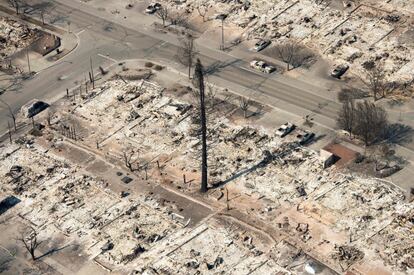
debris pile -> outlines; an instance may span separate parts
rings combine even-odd
[[[199,16],[200,7],[208,10],[207,23],[211,22],[215,23],[210,29],[221,23],[216,19],[218,14],[227,14],[225,22],[232,33],[240,33],[242,40],[270,39],[275,44],[290,41],[299,41],[314,51],[327,58],[337,65],[343,63],[351,65],[351,71],[359,75],[364,71],[364,64],[375,61],[383,63],[387,78],[391,82],[410,83],[413,79],[410,72],[414,66],[414,61],[412,57],[414,53],[409,20],[412,12],[405,1],[396,0],[392,1],[372,1],[366,0],[361,3],[349,1],[349,5],[339,8],[332,1],[292,0],[265,1],[261,0],[243,1],[217,1],[209,0],[205,1],[193,0],[188,1],[184,4],[177,4],[177,1],[168,0],[163,1],[182,14],[190,14],[194,17]]]
[[[397,208],[405,205],[403,192],[391,184],[379,180],[341,174],[330,169],[324,169],[324,165],[318,153],[300,145],[294,134],[281,138],[271,129],[234,124],[227,118],[212,109],[208,120],[209,163],[215,163],[209,168],[212,187],[220,187],[230,183],[241,193],[266,201],[267,209],[290,208],[305,200],[303,213],[318,216],[321,222],[328,225],[334,232],[347,232],[351,241],[365,241],[390,223]],[[143,80],[127,82],[117,79],[106,82],[94,98],[87,99],[72,112],[70,120],[83,124],[82,128],[90,131],[84,133],[83,143],[88,146],[94,146],[94,139],[101,137],[100,148],[122,161],[123,148],[134,147],[139,154],[139,162],[156,171],[166,171],[171,178],[181,178],[183,173],[188,175],[199,170],[198,160],[190,163],[189,159],[199,160],[200,156],[200,146],[197,111],[192,104],[166,93],[158,84]],[[139,243],[124,243],[121,255],[130,255],[125,258],[114,256],[119,246],[115,246],[109,254],[102,254],[102,261],[117,263],[127,262],[132,258],[142,253],[146,255],[153,247],[151,241],[156,239],[162,242],[169,238],[161,229],[156,236],[146,232],[144,228],[137,226],[132,231],[133,237],[126,235],[122,239],[139,238]],[[212,255],[206,258],[198,257],[204,255],[200,250],[190,251],[184,253],[190,260],[182,261],[182,268],[186,270],[228,270],[228,259],[222,255]],[[288,223],[287,235],[305,245],[317,245],[321,240],[314,232],[308,221],[295,220]],[[263,220],[274,219],[272,210],[251,212]],[[192,186],[184,180],[184,184],[176,183],[183,192],[193,192],[197,186]],[[347,258],[346,249],[341,249],[342,256],[332,258],[341,264],[342,258]],[[176,264],[169,263],[168,267],[154,266],[148,267],[157,270],[167,270]],[[95,128],[91,121],[98,121],[104,128]],[[324,247],[334,250],[335,243],[333,242]],[[251,250],[252,255],[261,255],[261,251]],[[285,225],[281,223],[279,229],[284,230]]]
[[[397,208],[396,214],[391,224],[377,235],[372,238],[382,259],[388,264],[394,266],[400,270],[400,271],[407,272],[414,270],[414,245],[412,241],[412,237],[414,229],[414,205],[405,205]]]
[[[149,264],[140,269],[136,270],[137,274],[142,274],[154,272],[158,274],[165,272],[172,274],[180,273],[191,274],[219,273],[240,274],[248,274],[254,271],[258,274],[265,274],[267,270],[265,266],[260,266],[259,263],[267,262],[268,256],[264,255],[260,248],[264,245],[263,240],[255,236],[242,233],[241,228],[225,225],[217,225],[223,221],[217,220],[212,220],[210,226],[201,225],[190,232],[184,233],[184,232],[170,240],[172,248],[165,253],[166,257],[159,255]]]
[[[55,115],[60,119],[45,129],[52,138],[37,138],[49,146],[47,149],[31,140],[20,139],[17,148],[0,148],[0,191],[27,199],[2,215],[10,215],[15,211],[35,226],[46,228],[52,236],[56,230],[80,240],[91,259],[105,266],[116,268],[138,268],[137,274],[178,273],[194,274],[198,273],[269,274],[276,271],[304,272],[295,264],[311,261],[304,251],[311,251],[335,269],[359,262],[375,261],[390,264],[392,268],[410,271],[412,248],[412,206],[404,201],[403,192],[391,183],[375,179],[342,174],[333,167],[326,168],[318,153],[300,144],[295,134],[290,134],[282,138],[272,129],[235,124],[230,106],[224,115],[213,108],[209,113],[208,137],[211,190],[205,200],[225,186],[231,189],[233,199],[231,203],[238,206],[239,213],[271,227],[286,243],[279,242],[270,256],[268,252],[270,240],[263,241],[263,236],[241,226],[234,228],[216,215],[200,222],[195,228],[191,228],[189,218],[179,215],[176,204],[148,193],[135,194],[132,190],[136,183],[156,188],[175,187],[188,195],[198,191],[198,183],[200,151],[197,111],[187,98],[169,93],[156,83],[147,80],[129,81],[114,78],[92,91],[94,96],[65,101],[65,107]],[[65,155],[76,163],[88,163],[86,170],[94,170],[98,155],[107,157],[111,164],[129,166],[124,156],[131,152],[134,163],[126,174],[118,167],[116,171],[120,186],[129,188],[114,192],[108,187],[109,183],[95,177],[76,165],[68,165],[54,154]],[[66,138],[59,132],[63,123],[70,123],[79,137],[76,141]],[[350,242],[356,246],[341,245]]]
[[[360,250],[353,246],[343,245],[342,246],[338,246],[336,247],[337,251],[332,255],[332,258],[344,263],[348,267],[354,263],[364,258],[364,253]]]
[[[329,208],[331,213],[336,213],[337,220],[334,226],[339,230],[344,230],[348,231],[352,240],[356,240],[362,238],[367,238],[371,236],[373,231],[379,230],[391,222],[393,214],[398,206],[404,205],[404,194],[396,187],[388,183],[377,180],[364,179],[358,178],[351,180],[353,178],[348,178],[338,184],[335,189],[319,198],[320,202],[324,207]]]
[[[33,29],[26,25],[9,18],[4,17],[0,17],[0,56],[4,59],[11,57],[14,54],[27,47],[38,38],[39,38],[41,34],[39,30]]]
[[[44,226],[46,231],[53,237],[53,233],[48,231],[57,229],[65,234],[76,236],[87,247],[86,252],[94,257],[98,261],[113,265],[125,265],[132,261],[145,251],[149,250],[161,240],[183,226],[180,221],[174,219],[170,205],[160,205],[157,199],[149,196],[138,196],[121,199],[112,192],[104,188],[103,182],[82,172],[77,166],[71,167],[49,154],[43,154],[36,145],[35,148],[21,148],[5,158],[0,169],[0,194],[11,192],[19,198],[30,198],[22,201],[24,205],[30,204],[30,210],[23,207],[12,210],[21,212],[21,216],[35,226],[40,227]],[[16,212],[8,211],[7,215],[12,215]]]

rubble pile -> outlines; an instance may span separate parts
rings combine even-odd
[[[0,148],[0,155],[4,157],[5,165],[0,168],[1,189],[0,194],[12,193],[21,198],[28,198],[1,217],[5,219],[17,213],[36,228],[40,228],[39,233],[41,238],[55,239],[62,234],[76,240],[88,256],[96,262],[112,269],[130,270],[139,268],[148,272],[152,270],[157,272],[169,270],[173,273],[186,272],[193,274],[200,272],[220,272],[238,274],[250,274],[254,269],[257,274],[261,274],[262,270],[282,270],[278,267],[260,266],[269,260],[264,251],[266,244],[256,232],[248,233],[242,225],[234,226],[226,220],[210,219],[195,228],[186,227],[188,222],[174,215],[174,205],[149,195],[130,195],[126,198],[120,198],[110,191],[102,181],[86,174],[78,167],[65,164],[55,156],[43,150],[35,144],[32,148],[19,147],[11,153]],[[36,173],[43,174],[36,182],[30,181],[30,188],[25,189],[23,193],[13,193],[12,186],[3,175],[8,174],[15,175],[27,170],[30,162],[32,170],[30,174],[26,173],[28,178],[36,177]],[[9,165],[13,162],[20,163],[19,168]]]
[[[22,198],[29,198],[8,211],[7,216],[18,210],[21,216],[35,225],[46,229],[45,233],[52,235],[58,232],[75,237],[82,244],[90,258],[103,265],[113,268],[135,269],[137,274],[186,273],[270,274],[275,271],[290,272],[297,261],[302,262],[312,261],[302,252],[310,249],[335,268],[348,267],[362,261],[379,260],[395,268],[405,271],[412,269],[412,206],[404,201],[403,192],[389,182],[352,175],[344,175],[332,168],[324,168],[323,161],[316,152],[299,144],[296,132],[280,138],[273,129],[234,124],[232,115],[223,115],[213,109],[209,111],[208,121],[209,169],[212,188],[211,194],[223,187],[230,187],[234,197],[243,196],[249,203],[248,207],[237,209],[242,213],[268,224],[297,249],[276,246],[270,257],[268,244],[247,230],[218,222],[216,217],[200,223],[194,228],[188,227],[190,221],[180,217],[174,205],[149,194],[132,195],[126,190],[116,194],[107,188],[107,183],[87,173],[76,165],[70,165],[49,152],[51,148],[59,152],[64,149],[64,144],[74,144],[109,157],[112,163],[124,163],[125,148],[133,149],[137,169],[124,177],[129,179],[141,177],[143,181],[154,186],[158,183],[173,185],[188,195],[198,190],[198,178],[200,151],[197,108],[184,98],[168,93],[158,84],[145,80],[127,81],[120,79],[111,79],[82,98],[70,100],[62,111],[57,113],[55,123],[46,129],[50,148],[46,149],[31,140],[22,139],[14,146],[0,149],[0,158],[4,164],[0,169],[0,193],[12,194]],[[71,124],[79,137],[76,141],[64,138],[59,132],[61,121]]]
[[[105,140],[99,144],[101,148],[105,146],[122,161],[122,149],[131,146],[147,161],[156,159],[162,156],[167,156],[169,166],[178,168],[186,174],[198,169],[198,162],[188,162],[187,159],[199,159],[200,143],[198,128],[197,113],[191,104],[162,94],[163,89],[156,84],[144,80],[125,83],[120,80],[113,80],[106,83],[99,94],[91,100],[87,100],[73,112],[73,118],[88,124],[92,121],[98,122],[102,128],[83,127],[92,130],[84,135],[84,142],[90,146],[95,146],[95,140]],[[321,182],[328,181],[323,177],[330,175],[321,168],[318,154],[298,145],[293,136],[282,139],[267,129],[234,125],[227,119],[212,112],[209,116],[209,130],[208,134],[209,150],[209,161],[216,164],[210,169],[211,184],[219,186],[236,178],[243,190],[248,193],[258,192],[271,199],[292,202],[315,190]],[[314,172],[314,178],[310,180],[308,170]],[[302,175],[308,175],[306,181],[301,180]]]
[[[161,256],[160,255],[149,264],[136,270],[136,274],[158,274],[162,273],[173,274],[181,273],[190,274],[205,274],[209,273],[220,274],[224,273],[229,274],[263,274],[268,268],[263,265],[270,259],[261,249],[263,240],[259,239],[255,234],[251,235],[246,234],[242,229],[229,226],[217,226],[218,221],[212,220],[209,226],[201,225],[186,234],[180,233],[180,235],[170,239],[172,248],[168,252]],[[277,268],[271,270],[277,270]]]
[[[356,179],[343,181],[338,187],[320,198],[320,202],[324,207],[329,208],[331,213],[335,213],[337,220],[333,226],[338,230],[344,230],[348,231],[352,240],[365,239],[370,237],[372,233],[380,230],[392,221],[392,215],[400,205],[404,204],[404,195],[401,190],[396,187],[378,180],[355,178]]]
[[[3,58],[7,58],[30,45],[33,42],[40,36],[40,31],[33,29],[26,25],[9,18],[4,17],[0,17],[0,56]]]
[[[108,189],[104,189],[104,182],[85,174],[78,168],[67,165],[36,147],[27,149],[22,147],[6,157],[0,169],[0,194],[11,193],[20,198],[30,198],[23,201],[14,211],[21,211],[19,215],[38,228],[45,227],[41,234],[52,234],[57,229],[65,234],[75,236],[87,248],[86,252],[97,260],[115,266],[124,265],[132,261],[142,253],[149,250],[161,240],[184,225],[181,221],[174,219],[170,205],[162,205],[154,198],[142,195],[128,199],[121,199]],[[25,176],[25,189],[15,190],[15,184],[10,179]],[[21,165],[11,165],[17,162]],[[13,215],[11,210],[8,214]]]
[[[386,263],[395,267],[404,272],[408,272],[414,269],[414,245],[412,237],[414,229],[414,205],[403,205],[405,206],[398,207],[394,218],[391,224],[377,235],[372,238],[373,241],[376,246],[380,256]]]
[[[365,190],[362,192],[371,192],[363,185],[374,184],[381,187],[374,188],[372,192],[381,200],[399,201],[403,196],[396,191],[382,191],[387,188],[385,184],[353,177],[347,178],[339,174],[334,174],[324,169],[317,153],[304,147],[298,145],[293,134],[282,139],[269,129],[233,125],[228,119],[215,115],[213,111],[209,117],[209,161],[216,164],[210,169],[211,184],[219,186],[236,179],[242,191],[249,193],[257,192],[273,200],[278,200],[292,203],[311,194],[315,198],[334,184],[348,182],[354,190]],[[200,143],[197,129],[198,125],[197,116],[193,105],[162,94],[162,88],[155,84],[143,80],[125,83],[119,80],[106,82],[102,93],[78,107],[73,114],[80,120],[97,121],[104,127],[105,133],[97,131],[86,135],[85,142],[93,146],[95,136],[100,136],[108,146],[112,153],[122,155],[115,149],[121,150],[128,144],[132,145],[148,160],[156,158],[161,155],[175,156],[169,159],[169,165],[179,167],[181,171],[190,172],[198,168],[197,162],[188,163],[188,159],[199,159]],[[353,195],[349,194],[349,201],[353,201]],[[326,200],[329,201],[333,198],[325,196]],[[345,186],[338,189],[341,193]],[[337,196],[334,190],[331,196]],[[106,139],[105,134],[111,137]]]
[[[351,65],[351,70],[360,76],[369,62],[382,62],[389,82],[408,83],[413,80],[410,72],[414,66],[414,49],[410,25],[411,8],[406,1],[395,0],[371,1],[367,0],[360,3],[353,1],[338,10],[330,1],[292,0],[283,0],[265,1],[261,0],[241,1],[217,1],[209,0],[205,1],[195,0],[186,1],[185,4],[179,4],[175,1],[165,0],[166,4],[182,12],[191,12],[194,17],[198,16],[198,6],[208,7],[209,21],[219,23],[215,16],[223,13],[229,15],[226,19],[227,27],[242,33],[242,40],[248,40],[267,39],[272,40],[274,44],[283,43],[290,40],[299,41],[314,51],[327,58],[337,65],[343,63]],[[403,41],[401,34],[407,37],[407,41]]]
[[[324,168],[322,161],[316,152],[299,145],[294,134],[281,138],[271,129],[234,124],[227,118],[211,110],[209,114],[208,128],[209,162],[210,184],[217,189],[230,183],[239,192],[255,198],[266,200],[267,209],[253,214],[266,221],[272,218],[272,209],[283,207],[290,208],[304,201],[303,214],[315,216],[334,232],[346,232],[347,238],[352,242],[357,242],[361,253],[355,253],[346,247],[336,251],[335,242],[325,245],[326,249],[335,250],[337,256],[331,257],[339,266],[345,263],[351,265],[370,253],[368,243],[376,232],[386,232],[385,228],[394,220],[393,216],[397,209],[406,205],[402,191],[388,182],[351,175],[344,175],[333,170]],[[111,80],[95,91],[95,97],[87,99],[72,112],[72,120],[82,121],[84,129],[92,129],[90,133],[86,133],[82,142],[89,146],[94,146],[94,139],[99,136],[102,140],[100,147],[122,161],[122,153],[125,147],[135,148],[139,155],[139,162],[149,164],[155,169],[157,159],[168,172],[170,177],[182,178],[182,173],[190,174],[199,171],[200,145],[197,111],[192,104],[165,93],[160,85],[145,80],[124,82],[120,80]],[[144,227],[133,227],[132,231],[121,233],[117,239],[128,240],[138,238],[139,242],[126,242],[122,247],[122,257],[113,256],[118,247],[116,245],[106,254],[101,255],[103,261],[115,263],[126,263],[142,254],[155,253],[151,241],[155,239],[163,241],[168,240],[169,233],[162,234],[167,228],[162,228],[154,236],[146,232]],[[226,254],[212,255],[201,259],[199,250],[180,251],[186,258],[177,265],[175,256],[166,263],[148,266],[146,270],[162,270],[171,272],[176,265],[188,272],[208,269],[228,270],[229,266]],[[303,244],[316,245],[319,238],[315,238],[312,225],[299,220],[292,222],[286,234]],[[194,187],[176,183],[183,192],[192,192]],[[95,128],[87,126],[97,121],[105,128]],[[384,251],[399,251],[410,254],[410,249],[388,250],[383,247]],[[397,261],[385,260],[393,265],[400,265]],[[239,255],[237,251],[233,251],[233,255]],[[214,244],[202,244],[209,247]]]
[[[402,0],[383,0],[385,1],[382,1],[389,5],[386,6],[392,6],[397,7],[404,10],[412,13],[414,12],[414,8],[411,2],[410,1]]]
[[[343,263],[347,266],[349,266],[356,262],[360,260],[364,257],[364,253],[358,249],[352,246],[344,245],[340,246],[336,246],[337,250],[331,257]]]

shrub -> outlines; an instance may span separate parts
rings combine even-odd
[[[362,163],[364,161],[365,157],[365,156],[358,152],[357,151],[356,156],[354,162],[357,163]]]
[[[154,66],[155,65],[151,62],[146,62],[145,65],[145,67],[150,68]]]

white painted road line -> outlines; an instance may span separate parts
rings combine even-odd
[[[157,46],[157,48],[161,48],[162,47],[168,43],[169,42],[165,41],[161,43],[161,44]]]
[[[241,66],[237,68],[244,70],[248,72],[253,73],[262,77],[263,77],[267,78],[269,75],[270,74],[265,74],[252,69]]]
[[[118,62],[118,61],[108,56],[101,54],[96,54],[99,56],[103,58],[107,59],[116,63]]]

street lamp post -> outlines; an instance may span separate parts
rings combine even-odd
[[[221,50],[224,50],[224,19],[222,19],[221,22],[222,23],[221,26]]]
[[[221,39],[220,50],[224,50],[225,49],[224,44],[224,21],[227,17],[227,15],[225,14],[221,14],[217,16],[216,19],[221,20]]]
[[[28,72],[31,73],[31,69],[29,55],[29,50],[30,49],[26,48],[26,53],[28,68]]]

